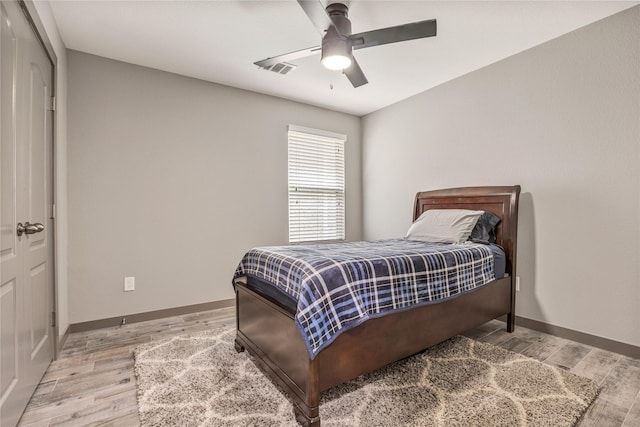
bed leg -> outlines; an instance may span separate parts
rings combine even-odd
[[[309,417],[298,405],[294,404],[293,407],[296,421],[303,427],[320,427],[320,419],[319,415],[315,417]]]
[[[514,332],[515,328],[515,313],[512,312],[507,314],[507,332],[511,333]]]
[[[245,347],[241,344],[239,343],[237,339],[236,339],[234,343],[234,347],[236,351],[236,352],[240,353],[245,351]]]

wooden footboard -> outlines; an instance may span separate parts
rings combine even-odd
[[[444,302],[417,307],[370,320],[342,334],[330,345],[320,352],[314,360],[310,360],[302,337],[295,324],[293,314],[266,298],[254,292],[241,283],[236,284],[237,306],[237,334],[236,343],[239,349],[247,349],[261,369],[285,390],[294,402],[297,419],[304,425],[319,426],[319,398],[321,392],[393,362],[412,355],[449,338],[511,311],[511,277],[505,277],[479,289]]]
[[[317,365],[311,362],[301,334],[294,323],[293,314],[251,290],[241,283],[236,283],[237,332],[236,349],[246,349],[253,356],[256,363],[269,377],[282,387],[294,403],[297,415],[304,414],[303,425],[320,425],[313,421],[319,422],[317,383],[312,383],[312,378],[317,378]]]

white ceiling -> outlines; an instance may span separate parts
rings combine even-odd
[[[231,86],[320,106],[357,115],[364,115],[477,69],[640,3],[636,1],[378,1],[351,0],[349,13],[354,33],[433,18],[437,19],[438,33],[436,37],[356,50],[355,55],[370,83],[355,90],[340,72],[323,69],[317,56],[293,61],[299,67],[285,76],[260,69],[253,65],[254,61],[320,44],[320,35],[295,1],[187,1],[74,1],[52,0],[51,5],[64,42],[68,48],[101,56]]]

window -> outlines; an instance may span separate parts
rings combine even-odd
[[[290,125],[288,132],[288,181],[289,203],[289,242],[294,243],[316,241],[345,240],[345,208],[344,147],[347,136],[329,132]]]

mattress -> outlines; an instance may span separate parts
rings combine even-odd
[[[285,292],[274,286],[270,283],[260,278],[251,275],[247,275],[246,283],[247,287],[281,307],[285,309],[293,315],[295,314],[297,307],[297,300]],[[499,246],[495,244],[489,244],[488,246],[492,252],[494,257],[494,272],[496,280],[504,278],[506,270],[506,256],[504,250]]]

